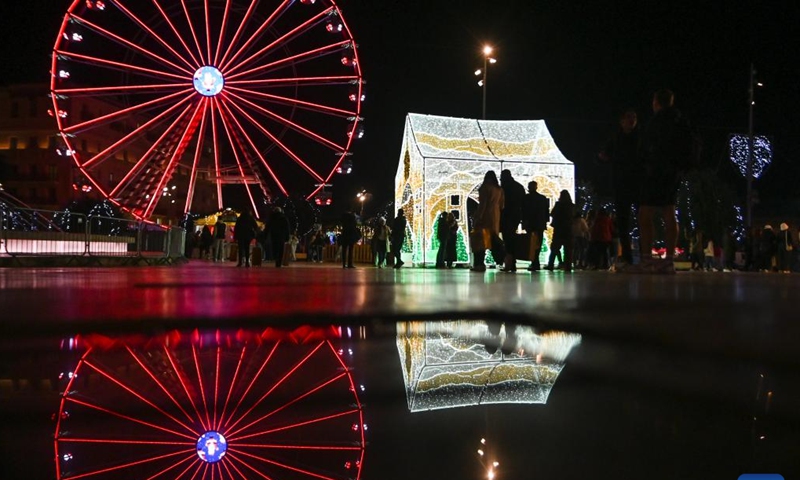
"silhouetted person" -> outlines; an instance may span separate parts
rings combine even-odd
[[[638,199],[641,188],[640,133],[637,124],[637,115],[634,109],[627,109],[621,116],[619,120],[619,128],[598,156],[600,160],[611,164],[613,190],[616,215],[616,223],[619,234],[622,261],[629,265],[633,263],[631,239],[631,212],[634,205],[638,203]]]
[[[546,270],[553,270],[556,256],[561,249],[564,248],[564,253],[563,270],[569,273],[572,269],[572,228],[574,205],[568,190],[562,190],[558,199],[551,212],[553,231],[553,237],[550,247],[550,255]]]
[[[223,262],[224,248],[227,226],[219,216],[214,227],[214,240],[212,250],[212,254],[214,262]]]
[[[238,258],[237,267],[245,266],[250,268],[250,244],[256,236],[257,225],[249,210],[245,210],[238,218],[234,227],[234,238],[238,245]]]
[[[407,221],[402,208],[397,210],[397,216],[393,219],[390,230],[391,230],[391,248],[394,261],[394,268],[400,268],[404,263],[401,259],[402,246],[405,240]]]
[[[355,214],[349,209],[342,215],[342,231],[340,237],[340,242],[342,249],[342,262],[343,268],[355,268],[353,262],[354,245],[359,240],[360,236],[357,225]]]
[[[500,187],[495,172],[490,170],[485,175],[484,180],[478,190],[479,196],[479,204],[474,217],[474,235],[471,241],[474,254],[474,265],[471,271],[480,272],[485,272],[486,268],[484,263],[486,249],[493,248],[499,239],[498,237],[500,226],[500,213],[504,205],[504,193]]]
[[[441,212],[438,218],[438,221],[436,225],[436,236],[439,243],[436,259],[436,268],[445,268],[446,264],[446,259],[448,252],[448,246],[450,235],[450,229],[448,223],[448,212]]]
[[[539,258],[543,241],[543,234],[546,229],[550,210],[549,199],[537,191],[538,186],[536,181],[532,181],[528,183],[528,193],[525,197],[523,205],[523,227],[532,237],[533,247],[531,253],[529,271],[538,271],[541,267]]]
[[[515,249],[516,247],[516,232],[522,220],[522,212],[525,195],[525,190],[523,186],[513,178],[510,170],[506,169],[501,172],[501,182],[504,195],[504,205],[501,212],[501,231],[505,247],[506,253],[502,270],[508,272],[516,272],[516,267]]]
[[[275,262],[275,266],[279,268],[283,265],[283,261],[285,244],[289,241],[290,235],[290,226],[287,218],[280,207],[275,207],[270,215],[265,232],[270,237],[271,249]]]

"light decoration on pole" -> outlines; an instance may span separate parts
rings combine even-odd
[[[503,169],[509,169],[516,180],[524,185],[534,179],[538,184],[538,191],[555,203],[561,190],[567,190],[574,196],[575,183],[574,166],[558,149],[543,120],[519,121],[489,121],[415,114],[408,114],[406,121],[398,168],[395,179],[395,209],[403,207],[411,234],[405,237],[411,242],[411,261],[415,264],[435,263],[436,253],[431,240],[435,237],[433,228],[437,216],[443,211],[456,211],[460,229],[467,233],[470,229],[469,216],[473,214],[472,206],[478,199],[477,190],[488,170],[494,170],[499,175]],[[470,239],[465,238],[468,252]]]
[[[500,403],[545,404],[571,350],[581,342],[581,335],[561,332],[549,332],[540,336],[527,326],[476,321],[447,321],[443,322],[398,322],[396,342],[407,395],[408,409],[412,412]]]
[[[771,142],[767,136],[754,136],[752,174],[753,178],[758,179],[771,164],[773,157],[773,151]],[[747,177],[747,165],[750,151],[749,146],[749,137],[746,135],[736,134],[730,136],[729,146],[730,160],[737,166],[742,176]]]

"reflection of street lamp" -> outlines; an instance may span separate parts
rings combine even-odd
[[[495,460],[489,460],[488,447],[485,438],[481,438],[479,447],[477,451],[478,455],[478,459],[481,464],[486,472],[486,478],[489,480],[494,480],[497,474],[497,469],[499,466],[499,462]]]
[[[486,120],[486,107],[487,85],[488,64],[495,64],[497,60],[491,56],[493,49],[491,46],[487,45],[483,47],[484,63],[483,69],[478,69],[474,72],[476,76],[482,76],[482,80],[479,80],[478,85],[483,89],[482,112],[482,118]]]

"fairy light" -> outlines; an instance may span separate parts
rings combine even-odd
[[[767,136],[755,136],[753,144],[753,159],[752,172],[753,178],[758,179],[772,162],[773,156],[772,144]],[[746,135],[731,135],[729,144],[730,156],[731,161],[735,164],[743,176],[747,176],[747,166],[749,158],[749,137]]]
[[[404,209],[409,224],[413,263],[431,262],[436,258],[433,248],[434,224],[437,216],[444,210],[458,212],[460,227],[467,231],[467,203],[470,198],[477,201],[477,191],[487,170],[494,170],[499,175],[502,169],[509,169],[516,180],[524,186],[533,179],[538,183],[538,191],[554,203],[563,189],[573,194],[575,186],[574,166],[559,150],[543,120],[519,121],[489,121],[415,114],[409,114],[406,121],[403,143],[395,183],[395,207]]]
[[[447,322],[401,322],[397,324],[397,344],[407,395],[408,407],[411,412],[498,403],[545,404],[571,350],[581,342],[581,335],[553,331],[540,336],[527,326],[504,327],[500,334],[492,334],[484,321],[451,321]],[[508,343],[510,354],[503,354],[499,348],[492,352],[488,349],[487,339],[503,344]]]

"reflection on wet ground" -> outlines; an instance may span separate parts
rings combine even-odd
[[[328,479],[487,478],[490,469],[495,478],[736,478],[744,472],[778,472],[788,479],[800,474],[800,400],[793,297],[798,281],[791,276],[705,275],[681,274],[669,278],[629,277],[600,274],[478,275],[456,271],[345,271],[330,268],[242,269],[191,266],[181,268],[0,270],[0,307],[4,313],[0,338],[0,440],[4,454],[3,478],[235,478]]]

